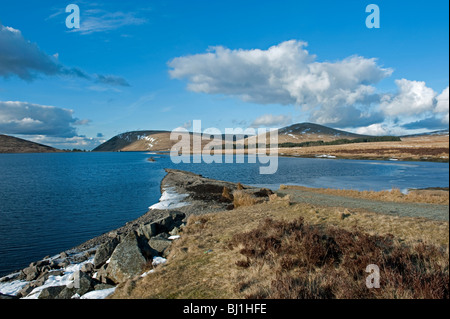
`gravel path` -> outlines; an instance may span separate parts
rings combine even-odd
[[[307,191],[297,190],[283,190],[276,192],[282,196],[290,195],[292,200],[291,201],[308,203],[313,205],[337,207],[345,207],[349,209],[365,209],[374,212],[399,216],[418,217],[423,217],[435,220],[444,221],[449,221],[449,205],[443,205],[416,203],[405,203],[387,202],[363,199],[316,193]]]

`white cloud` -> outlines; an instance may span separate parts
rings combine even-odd
[[[68,138],[60,137],[51,137],[44,135],[19,135],[18,137],[37,143],[46,145],[54,147],[60,149],[78,149],[91,150],[98,146],[106,141],[103,136],[92,138],[82,136],[66,137]]]
[[[442,117],[442,123],[449,125],[449,87],[446,87],[440,95],[436,97],[436,106],[434,110],[435,113],[439,113]]]
[[[90,120],[80,120],[74,117],[72,110],[23,102],[13,101],[0,102],[0,132],[6,134],[41,135],[67,138],[77,136],[76,130],[75,126],[88,124]]]
[[[255,119],[250,126],[250,127],[254,128],[265,127],[281,127],[286,126],[292,124],[292,117],[289,115],[279,115],[265,114]]]
[[[108,12],[104,10],[98,9],[91,9],[89,10],[85,10],[81,18],[81,23],[79,29],[73,29],[69,32],[76,32],[84,35],[101,32],[105,32],[115,30],[121,28],[125,26],[140,25],[144,24],[148,22],[148,20],[144,18],[138,17],[136,13],[132,12]]]
[[[379,67],[375,58],[369,59],[355,55],[336,62],[316,62],[316,57],[305,50],[307,43],[298,41],[292,40],[273,46],[266,50],[255,49],[251,50],[231,50],[220,46],[211,48],[207,53],[175,58],[168,64],[170,68],[169,72],[172,78],[188,80],[187,86],[190,91],[212,94],[223,94],[239,98],[244,101],[266,104],[299,105],[305,110],[310,110],[316,108],[313,118],[317,123],[326,124],[348,122],[344,116],[351,113],[344,109],[350,106],[359,105],[364,105],[368,114],[368,106],[378,99],[373,85],[392,74],[392,69]],[[351,110],[352,117],[356,111],[359,117],[371,117],[354,107]],[[324,117],[324,113],[329,113],[334,107],[339,109],[333,117]]]
[[[412,81],[405,79],[395,80],[395,82],[398,88],[398,92],[395,96],[386,95],[382,98],[381,109],[387,116],[410,115],[417,115],[433,110],[435,103],[436,92],[432,89],[427,87],[425,82],[421,81]]]
[[[378,123],[377,124],[373,124],[368,126],[362,127],[357,128],[355,131],[357,134],[366,135],[380,136],[389,135],[389,131],[385,124]]]

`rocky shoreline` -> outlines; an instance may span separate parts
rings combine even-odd
[[[80,245],[52,257],[48,256],[13,274],[0,278],[0,299],[102,299],[113,293],[116,286],[136,277],[144,275],[159,264],[164,263],[169,252],[172,241],[177,239],[189,216],[233,209],[232,200],[223,194],[243,187],[239,184],[209,179],[193,173],[170,169],[166,169],[167,174],[161,182],[161,190],[162,196],[159,203],[152,206],[146,214],[130,222],[119,228],[87,241]],[[244,187],[252,191],[252,187]]]

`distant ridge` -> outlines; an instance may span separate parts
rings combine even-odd
[[[400,136],[403,137],[413,137],[430,136],[442,136],[449,135],[449,129],[445,129],[443,130],[433,131],[431,132],[423,133],[408,135]]]
[[[0,135],[0,153],[47,153],[62,152],[61,150],[45,145],[14,137],[5,135]]]
[[[134,131],[118,134],[120,135],[115,136],[104,143],[93,149],[93,152],[114,152],[121,151],[133,144],[133,143],[145,140],[147,139],[150,140],[152,135],[165,134],[170,135],[170,132],[166,131],[148,130],[142,131]],[[145,151],[148,149],[143,149],[141,150]]]
[[[157,131],[148,130],[144,131],[133,131],[120,134],[103,143],[92,151],[96,152],[140,151],[169,151],[177,141],[170,141],[170,131]],[[339,139],[354,139],[368,136],[366,135],[361,135],[339,130],[316,124],[310,123],[300,123],[278,129],[279,143],[295,143],[309,141],[333,141]],[[224,134],[221,138],[225,139]],[[239,140],[241,137],[237,137]]]

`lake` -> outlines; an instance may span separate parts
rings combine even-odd
[[[89,239],[122,226],[127,222],[145,214],[150,206],[160,199],[160,182],[165,175],[164,168],[173,168],[192,171],[207,177],[252,185],[264,186],[276,189],[281,184],[292,184],[313,187],[324,187],[366,190],[381,190],[395,188],[449,187],[449,167],[448,163],[345,160],[295,158],[279,158],[279,169],[275,175],[259,175],[259,164],[173,164],[168,156],[143,153],[123,153],[66,153],[44,154],[0,154],[0,276],[22,268],[47,255],[53,255],[78,245]],[[156,162],[147,162],[149,156],[155,157]]]

